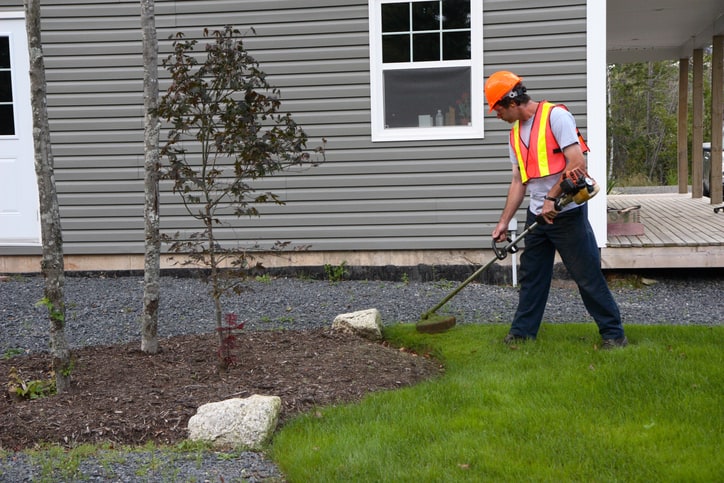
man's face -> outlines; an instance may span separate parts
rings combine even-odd
[[[497,114],[497,118],[507,122],[512,123],[516,121],[517,117],[515,109],[518,106],[514,103],[511,103],[504,107],[501,103],[497,103],[494,107],[494,110]]]

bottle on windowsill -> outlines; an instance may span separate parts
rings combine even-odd
[[[444,125],[444,121],[442,112],[439,108],[435,116],[435,126],[442,126]]]

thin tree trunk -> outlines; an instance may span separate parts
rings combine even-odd
[[[212,288],[212,295],[215,311],[215,321],[217,337],[219,345],[219,367],[224,370],[227,368],[225,360],[223,356],[224,339],[222,319],[223,313],[221,298],[223,291],[220,285],[220,266],[219,268],[220,261],[217,255],[217,242],[215,238],[213,224],[212,215],[208,204],[207,203],[205,221],[208,239],[208,265],[210,268],[210,277]]]
[[[607,180],[613,182],[614,162],[614,147],[615,147],[613,134],[609,134],[608,159],[607,176]],[[607,118],[611,119],[611,107],[612,103],[611,74],[610,69],[607,69],[606,81],[607,89]],[[608,185],[609,190],[614,186]]]
[[[26,24],[30,62],[30,74],[35,166],[39,192],[39,205],[41,217],[42,249],[41,269],[45,279],[45,296],[44,303],[49,310],[50,332],[50,347],[57,392],[62,393],[70,390],[70,381],[71,357],[64,331],[65,323],[63,243],[58,202],[54,177],[54,167],[47,110],[46,80],[41,38],[40,8],[39,0],[26,0],[25,4]]]
[[[221,301],[222,291],[219,280],[219,260],[216,252],[217,242],[215,238],[212,219],[210,211],[207,205],[206,214],[206,227],[208,235],[209,245],[208,249],[210,273],[210,277],[212,284],[212,296],[214,300],[215,308],[215,316],[216,328],[220,345],[224,338],[221,333],[222,323],[222,308]]]
[[[154,354],[158,352],[158,339],[157,334],[160,293],[160,253],[161,241],[159,231],[159,122],[156,110],[158,106],[158,47],[155,24],[154,0],[141,0],[141,17],[143,37],[144,83],[144,107],[145,111],[144,128],[145,154],[145,208],[144,212],[145,226],[144,291],[143,303],[141,351]]]
[[[646,101],[646,127],[645,138],[648,146],[651,146],[651,140],[654,135],[653,130],[653,116],[652,111],[654,78],[653,77],[653,64],[650,60],[647,64],[647,78]],[[645,162],[649,168],[648,179],[651,180],[655,163],[655,154],[651,152],[651,149],[647,149]]]

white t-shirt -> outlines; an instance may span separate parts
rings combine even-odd
[[[553,134],[562,150],[573,144],[578,144],[578,139],[576,125],[573,115],[566,109],[559,107],[554,107],[550,113],[550,123]],[[536,214],[540,214],[547,194],[560,178],[560,173],[559,173],[541,178],[530,179],[527,184],[527,192],[530,196],[529,210]],[[534,120],[534,116],[526,121],[520,123],[520,134],[522,142],[527,146],[529,146],[531,128]],[[510,159],[513,165],[518,166],[517,158],[513,147],[509,145],[509,151]],[[563,211],[577,207],[577,204],[572,202],[563,208]]]

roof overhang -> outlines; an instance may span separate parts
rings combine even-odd
[[[720,0],[607,0],[607,63],[623,63],[687,58],[691,56],[694,49],[707,48],[712,42],[712,37],[716,35],[724,35],[724,2]]]

